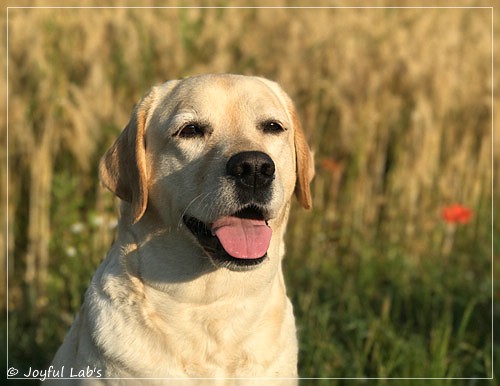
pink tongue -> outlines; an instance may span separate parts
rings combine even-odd
[[[254,259],[262,257],[266,254],[269,247],[272,234],[272,230],[263,220],[245,219],[234,217],[223,217],[212,224],[212,234],[216,235],[226,252],[233,257],[243,259]]]

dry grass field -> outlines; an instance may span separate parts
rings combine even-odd
[[[8,96],[8,148],[0,148],[1,159],[9,161],[8,187],[1,183],[2,204],[0,215],[8,220],[9,233],[0,233],[1,274],[9,278],[8,297],[1,296],[2,309],[8,308],[8,366],[44,368],[51,359],[79,307],[89,279],[112,242],[117,213],[115,200],[97,181],[97,161],[128,120],[133,105],[150,86],[167,80],[211,71],[261,75],[278,81],[295,101],[311,145],[315,151],[317,171],[313,186],[314,209],[307,213],[295,206],[288,232],[288,253],[284,263],[300,331],[300,372],[302,377],[486,378],[492,377],[492,349],[500,357],[500,341],[492,342],[492,320],[499,327],[500,287],[492,291],[492,240],[496,241],[494,255],[499,257],[500,227],[492,228],[492,193],[493,170],[498,178],[499,155],[491,152],[500,142],[498,113],[495,117],[496,136],[492,136],[492,109],[500,110],[499,98],[492,99],[492,86],[498,90],[498,78],[492,81],[492,9],[298,9],[294,8],[206,9],[10,9],[1,26],[8,29],[8,92],[0,95],[0,115],[6,116]],[[401,381],[397,384],[496,384],[494,380]],[[471,216],[452,218],[442,210],[456,204],[471,211]],[[346,380],[303,380],[303,384],[346,384]],[[2,143],[7,143],[6,120],[0,121]],[[496,25],[494,33],[497,54],[500,31]],[[1,176],[5,182],[7,169],[2,161]],[[492,294],[497,307],[492,316]],[[0,78],[0,85],[6,90],[5,77]],[[388,384],[381,378],[375,384]]]

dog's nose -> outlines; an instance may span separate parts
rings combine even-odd
[[[235,178],[236,181],[239,186],[246,189],[250,189],[255,191],[260,190],[269,186],[273,180],[275,175],[275,165],[272,159],[265,153],[257,151],[248,151],[238,153],[232,156],[227,163],[227,174]]]

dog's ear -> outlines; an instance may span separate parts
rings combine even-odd
[[[99,171],[101,181],[107,188],[123,200],[131,203],[132,217],[132,223],[136,223],[143,215],[147,207],[148,197],[148,188],[146,159],[145,148],[145,130],[146,120],[148,116],[154,96],[154,88],[138,103],[133,112],[129,122],[120,135],[108,151],[105,153],[100,162]]]
[[[313,155],[306,141],[303,129],[293,104],[290,106],[290,111],[294,128],[294,138],[296,158],[296,166],[297,180],[295,189],[295,193],[301,205],[306,209],[310,209],[312,206],[312,199],[311,195],[310,184],[315,174]]]

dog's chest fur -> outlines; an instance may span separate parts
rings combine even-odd
[[[120,269],[122,265],[111,262],[102,278],[97,273],[87,295],[90,307],[87,311],[94,315],[88,319],[98,333],[96,343],[104,357],[102,362],[108,377],[138,376],[133,369],[141,369],[142,376],[161,377],[207,377],[211,378],[252,377],[276,377],[296,371],[288,369],[296,357],[297,347],[292,309],[284,293],[283,283],[277,279],[270,283],[268,287],[251,294],[245,292],[243,287],[231,289],[228,294],[215,301],[210,293],[213,280],[230,280],[217,272],[218,277],[203,276],[198,285],[203,287],[210,302],[194,304],[180,302],[178,296],[170,297],[163,292],[147,286],[139,279]],[[124,329],[134,331],[133,335],[128,334],[121,339],[115,333]],[[103,339],[113,335],[114,339]],[[220,284],[213,288],[221,289]]]

